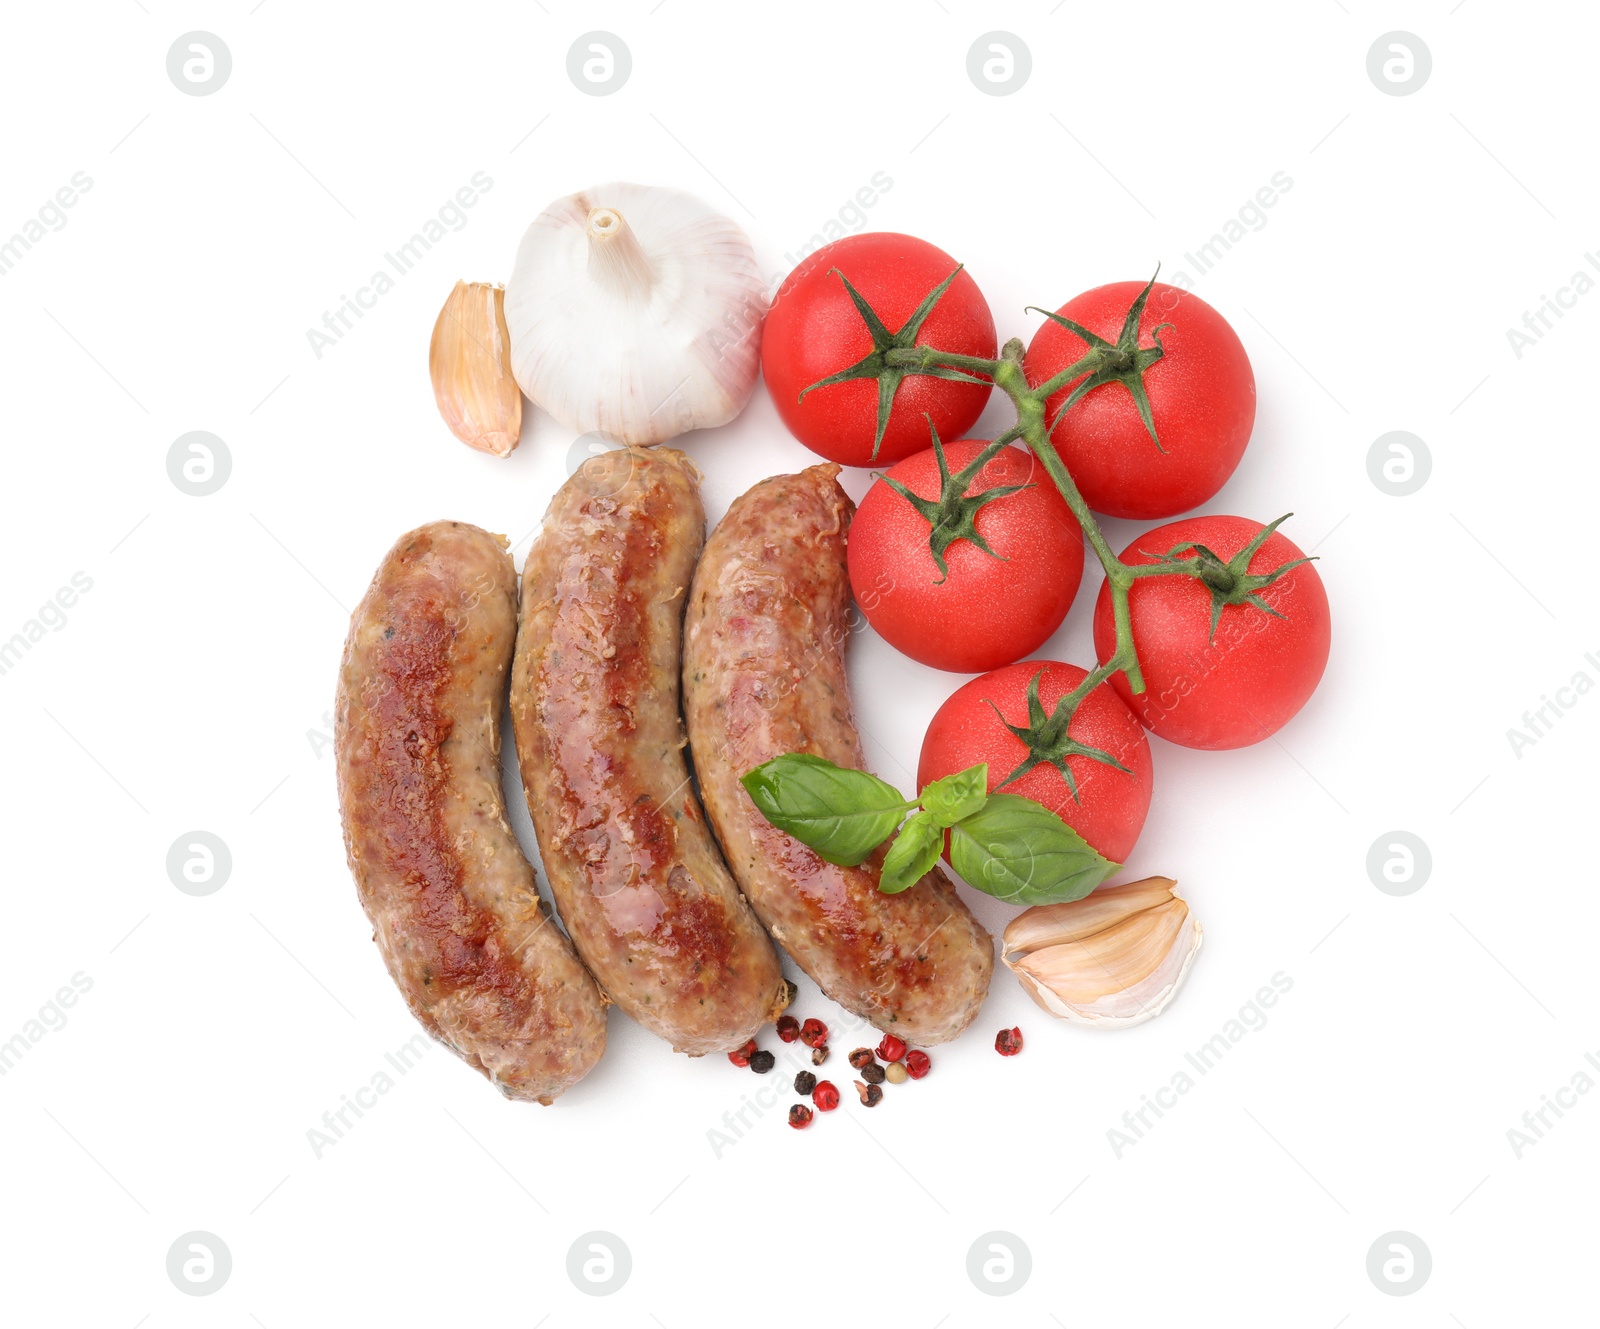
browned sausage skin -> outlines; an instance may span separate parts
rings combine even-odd
[[[679,668],[683,605],[705,532],[697,474],[683,453],[660,448],[618,450],[593,459],[557,492],[525,565],[511,707],[523,782],[543,861],[563,922],[602,989],[627,1013],[681,1051],[696,1055],[736,1048],[782,1008],[788,994],[776,953],[724,865],[690,784],[679,704]]]
[[[407,533],[390,551],[353,616],[340,674],[336,704],[336,767],[348,860],[384,962],[413,1013],[429,1032],[489,1078],[509,1098],[548,1103],[590,1071],[605,1047],[604,1000],[567,941],[542,908],[532,870],[506,822],[499,780],[499,724],[515,630],[515,573],[503,539],[464,523],[438,522]]]
[[[854,506],[835,480],[839,467],[826,465],[763,481],[735,502],[706,545],[691,591],[684,658],[685,711],[702,797],[734,874],[769,932],[828,995],[852,1012],[912,1043],[933,1045],[955,1038],[974,1018],[986,994],[993,968],[993,942],[937,868],[901,895],[877,891],[883,849],[855,869],[831,865],[765,820],[739,782],[740,775],[785,752],[806,752],[860,770],[865,762],[851,709],[844,655],[850,599],[844,548]]]

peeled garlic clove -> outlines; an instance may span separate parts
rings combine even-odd
[[[1028,909],[1004,931],[1002,958],[1037,1004],[1058,1018],[1101,1027],[1128,1027],[1157,1016],[1175,995],[1201,945],[1202,931],[1172,880],[1152,878],[1092,893],[1083,900]]]
[[[759,371],[759,337],[767,301],[750,242],[738,225],[681,191],[613,182],[558,200],[535,220],[523,238],[505,299],[515,378],[526,395],[570,429],[608,434],[630,444],[657,444],[689,430],[725,424],[744,409]]]
[[[519,444],[523,401],[510,369],[510,343],[503,307],[504,289],[490,284],[457,282],[441,311],[433,331],[428,360],[438,409],[453,434],[471,447],[503,458]]]

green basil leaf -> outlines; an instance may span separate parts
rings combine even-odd
[[[992,794],[981,811],[962,820],[951,829],[951,862],[956,872],[972,886],[1009,903],[1024,905],[1054,903],[1081,899],[1121,868],[1099,854],[1055,813],[1034,801],[1017,795]]]
[[[792,753],[776,757],[744,775],[740,781],[768,822],[807,845],[826,861],[843,866],[857,866],[892,834],[911,805],[895,788],[867,772],[845,769],[810,754]]]
[[[964,770],[934,781],[923,788],[920,800],[925,811],[933,816],[941,827],[950,827],[960,820],[981,810],[987,797],[988,763],[980,763]]]
[[[935,817],[925,811],[916,814],[906,821],[884,859],[879,886],[880,892],[892,894],[901,892],[920,881],[935,866],[944,849],[944,829]]]

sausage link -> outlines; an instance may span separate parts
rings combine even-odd
[[[972,1021],[987,992],[994,964],[993,941],[937,867],[904,893],[887,895],[877,890],[884,848],[856,868],[834,866],[765,820],[739,782],[740,775],[785,752],[811,753],[844,767],[862,769],[865,762],[851,707],[845,663],[849,594],[845,550],[853,504],[836,482],[838,466],[826,465],[764,481],[736,500],[707,543],[691,591],[684,659],[686,718],[705,807],[736,878],[769,932],[826,993],[845,1008],[909,1042],[930,1045],[951,1040]]]
[[[546,871],[561,917],[601,989],[627,1013],[681,1051],[696,1055],[736,1048],[784,1006],[788,993],[777,955],[722,861],[690,784],[679,704],[679,664],[685,592],[704,540],[704,516],[695,468],[676,450],[631,448],[594,457],[557,492],[525,565],[510,706],[524,787]]]
[[[437,522],[407,533],[388,553],[353,617],[342,663],[336,702],[336,766],[346,848],[356,887],[387,969],[419,1022],[511,1098],[548,1103],[591,1070],[606,1045],[604,999],[538,898],[535,876],[506,821],[499,780],[500,720],[516,625],[515,571],[502,538],[461,522]]]

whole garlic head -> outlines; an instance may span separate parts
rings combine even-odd
[[[602,432],[629,444],[656,444],[692,429],[722,425],[735,417],[749,400],[759,369],[759,337],[767,302],[751,244],[739,226],[688,194],[670,189],[613,182],[558,200],[533,221],[522,241],[504,300],[514,376],[525,394],[567,427],[582,432]]]
[[[1106,1028],[1129,1027],[1154,1017],[1168,1004],[1183,981],[1201,945],[1203,932],[1171,879],[1155,877],[1093,892],[1079,901],[1029,908],[1013,920],[1003,935],[1002,958],[1037,1005],[1060,1019]]]

